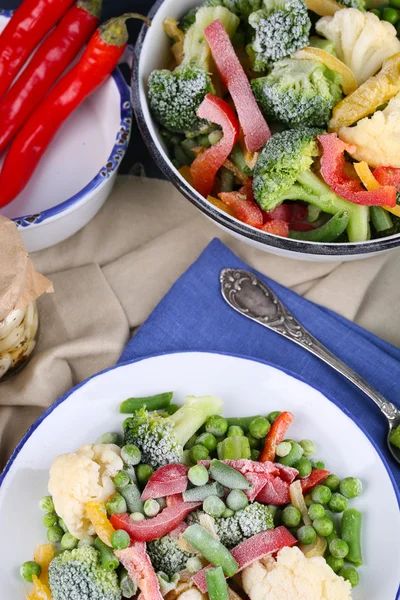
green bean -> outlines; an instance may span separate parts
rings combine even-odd
[[[228,193],[233,191],[235,182],[235,177],[233,172],[228,169],[224,167],[221,167],[220,171],[221,191],[222,192]]]
[[[156,410],[165,409],[171,404],[171,400],[173,396],[173,392],[168,392],[146,397],[133,397],[128,399],[121,403],[120,408],[120,413],[124,414],[128,414],[133,413],[143,407],[150,411]]]
[[[290,230],[289,235],[290,238],[299,240],[317,242],[333,242],[346,230],[349,220],[349,214],[344,211],[340,211],[331,217],[328,222],[316,229],[309,231],[302,232]]]
[[[104,569],[109,572],[115,570],[119,566],[119,562],[114,553],[112,549],[105,544],[100,538],[96,538],[94,544],[95,548],[99,551],[101,564]]]
[[[303,449],[299,444],[295,442],[291,442],[291,448],[290,453],[283,457],[280,457],[279,462],[286,466],[293,466],[299,461],[303,454]]]
[[[224,573],[227,577],[231,577],[238,571],[238,564],[227,548],[216,539],[204,528],[197,524],[194,524],[187,527],[183,534],[184,539],[192,546],[213,565],[222,567]]]
[[[188,472],[188,478],[191,483],[195,486],[202,486],[208,483],[209,477],[208,471],[205,466],[198,464],[190,468]]]
[[[135,596],[137,592],[137,586],[135,582],[131,578],[125,568],[122,568],[120,573],[119,580],[120,585],[121,593],[123,597],[129,599]]]
[[[185,502],[199,501],[203,501],[209,496],[214,496],[223,497],[224,493],[224,488],[218,483],[213,481],[213,483],[195,487],[196,488],[188,489],[183,492],[183,498]]]
[[[342,515],[341,524],[342,539],[349,545],[349,551],[346,560],[357,566],[361,566],[363,563],[361,547],[361,536],[362,514],[357,510],[353,508],[345,510]]]
[[[242,490],[250,488],[250,484],[244,475],[235,469],[217,459],[212,459],[210,466],[210,474],[213,479],[225,487],[232,489],[238,489]]]
[[[228,589],[224,574],[223,569],[219,566],[220,567],[207,569],[206,572],[207,592],[210,600],[228,600],[229,595],[228,593]]]
[[[124,499],[126,503],[127,507],[127,511],[130,513],[137,512],[143,512],[143,503],[141,499],[141,493],[139,489],[134,482],[132,482],[126,486],[120,488],[116,487],[118,491]]]
[[[226,420],[228,424],[229,428],[231,426],[236,426],[241,427],[244,431],[248,431],[250,423],[255,419],[261,416],[262,415],[254,415],[256,416],[244,417],[235,417],[227,418]]]
[[[230,157],[231,161],[235,164],[237,168],[241,170],[245,174],[250,176],[253,174],[253,170],[248,165],[245,159],[243,151],[239,143],[237,143],[234,147],[231,153]]]
[[[172,415],[179,410],[180,406],[176,404],[171,404],[165,409],[168,415]]]
[[[377,232],[385,231],[385,230],[389,229],[393,226],[393,222],[388,212],[380,206],[371,206],[370,209],[371,222]]]
[[[218,444],[217,448],[218,458],[222,460],[250,459],[251,455],[251,451],[248,439],[244,436],[234,436],[232,437],[228,437]]]
[[[62,518],[59,518],[58,521],[58,526],[66,533],[68,532],[68,528],[65,522]]]
[[[26,581],[32,583],[32,578],[34,574],[37,577],[39,577],[41,573],[42,570],[40,565],[34,561],[28,561],[24,563],[23,563],[20,569],[20,573],[22,578]]]
[[[236,512],[245,508],[249,503],[249,501],[245,493],[240,489],[233,489],[229,494],[226,499],[226,503],[228,508]]]

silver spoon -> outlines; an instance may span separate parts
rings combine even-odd
[[[393,429],[400,425],[400,411],[391,403],[387,401],[364,380],[350,368],[327,349],[302,326],[282,303],[271,289],[262,282],[257,276],[245,270],[235,269],[222,269],[220,277],[222,296],[231,307],[244,316],[272,330],[298,344],[322,360],[345,377],[373,400],[387,419],[389,428],[387,443],[390,451],[396,461],[400,464],[400,449],[392,445],[388,439]]]

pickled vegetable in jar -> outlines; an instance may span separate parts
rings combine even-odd
[[[35,347],[39,325],[39,319],[37,305],[36,301],[33,301],[25,308],[12,311],[0,323],[0,380],[4,380],[7,377],[15,373],[25,365],[29,359]]]

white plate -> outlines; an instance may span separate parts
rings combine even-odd
[[[130,396],[142,396],[170,390],[175,390],[175,401],[182,402],[186,394],[213,394],[223,398],[225,405],[225,414],[242,416],[286,409],[294,412],[295,420],[290,430],[294,439],[312,438],[318,446],[318,457],[326,461],[327,468],[341,476],[358,476],[364,483],[363,495],[351,503],[362,511],[364,516],[362,539],[365,566],[359,569],[361,582],[354,592],[354,600],[395,600],[399,583],[400,547],[399,541],[400,521],[399,505],[390,476],[378,452],[357,424],[318,391],[304,383],[266,364],[232,356],[196,352],[161,355],[114,368],[92,378],[52,406],[30,429],[16,450],[0,483],[0,530],[3,542],[0,564],[0,589],[3,600],[22,600],[24,586],[18,574],[20,564],[31,559],[36,545],[45,542],[45,530],[42,525],[38,502],[47,491],[48,470],[52,461],[58,454],[73,451],[85,442],[93,442],[105,431],[119,430],[124,417],[118,413],[118,403]]]

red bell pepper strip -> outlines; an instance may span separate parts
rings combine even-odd
[[[290,484],[279,477],[270,477],[268,482],[258,495],[256,500],[264,504],[271,504],[277,506],[281,506],[286,504],[290,502]]]
[[[270,130],[257,104],[247,76],[235,52],[234,48],[226,31],[220,20],[215,20],[205,29],[204,34],[209,44],[213,58],[222,79],[227,87],[235,105],[243,131],[246,148],[250,152],[255,152],[262,148],[271,136]]]
[[[281,413],[273,423],[267,436],[264,448],[260,458],[260,462],[270,461],[274,461],[276,452],[276,446],[283,440],[287,430],[294,419],[294,415],[287,411]]]
[[[314,469],[308,477],[302,478],[300,480],[303,493],[304,494],[310,490],[324,481],[329,475],[329,471],[320,469]]]
[[[277,468],[279,473],[279,477],[290,484],[293,482],[298,474],[298,470],[292,467],[290,467],[283,465],[279,463],[274,463]]]
[[[101,7],[101,0],[79,0],[66,14],[55,29],[48,36],[40,46],[25,69],[0,102],[0,151],[1,153],[58,79],[75,58],[80,50],[96,29],[99,20]]]
[[[268,221],[262,225],[261,229],[266,232],[272,234],[283,237],[289,237],[289,223],[283,221],[275,220],[271,220],[273,221]]]
[[[231,106],[223,100],[208,93],[197,111],[197,116],[217,124],[221,126],[223,131],[223,137],[217,144],[207,149],[196,157],[190,168],[191,175],[193,179],[193,185],[198,192],[205,197],[211,194],[213,186],[217,173],[229,156],[239,136],[240,127],[235,113]]]
[[[381,186],[394,186],[398,192],[400,189],[400,168],[387,167],[383,166],[382,167],[378,167],[374,170],[373,174],[375,178]]]
[[[375,190],[367,191],[362,187],[361,182],[348,176],[345,170],[345,159],[344,152],[352,148],[337,137],[337,133],[319,135],[318,137],[323,149],[323,154],[321,158],[321,173],[324,180],[332,188],[333,192],[352,203],[369,206],[386,206],[393,207],[396,203],[396,189],[392,186],[385,186]]]
[[[123,550],[116,550],[115,554],[118,559],[126,569],[130,578],[134,581],[141,592],[140,597],[144,600],[163,600],[158,579],[146,550],[146,543],[135,542],[129,547]]]
[[[188,480],[187,476],[188,468],[181,464],[170,464],[158,469],[150,478],[142,493],[141,498],[142,501],[173,495],[184,492],[186,489],[188,484]]]
[[[45,37],[48,32],[52,29],[74,2],[74,0],[24,0],[15,12],[0,36],[0,98],[4,95],[32,52]]]
[[[247,199],[240,191],[234,192],[222,192],[217,195],[225,204],[233,209],[236,217],[241,221],[253,227],[260,228],[263,224],[263,217],[262,212],[258,205],[253,201]]]
[[[293,547],[297,542],[296,538],[283,526],[280,526],[275,529],[264,531],[246,540],[235,547],[231,551],[232,556],[234,557],[239,566],[238,571],[239,572],[254,562],[259,560],[269,554],[273,554],[285,547]],[[207,569],[211,568],[211,564],[197,573],[193,577],[193,581],[203,594],[207,592],[206,573]]]
[[[266,473],[260,473],[248,472],[245,476],[252,486],[248,489],[244,491],[249,501],[253,502],[270,480],[270,476]]]
[[[31,115],[14,140],[4,162],[0,177],[0,207],[4,206],[13,200],[26,185],[32,176],[37,165],[60,127],[77,107],[104,82],[116,66],[123,54],[128,41],[128,33],[125,23],[128,18],[146,18],[129,12],[129,14],[113,19],[102,25],[94,34],[80,60],[70,71],[65,74]]]
[[[151,519],[140,521],[132,521],[127,513],[119,514],[115,514],[110,517],[110,521],[115,529],[123,529],[128,532],[132,540],[145,542],[154,540],[167,534],[172,531],[193,511],[201,506],[202,502],[182,502],[170,507],[167,507],[155,517]]]

